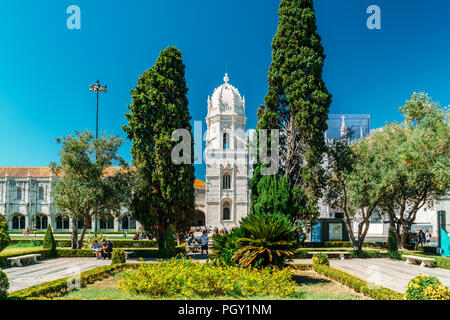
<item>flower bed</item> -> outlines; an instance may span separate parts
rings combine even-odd
[[[189,297],[243,297],[262,296],[295,297],[300,295],[298,287],[292,279],[291,269],[276,270],[268,268],[262,269],[217,266],[211,263],[200,263],[184,259],[175,259],[155,264],[142,264],[137,270],[124,272],[118,286],[128,294],[138,294],[156,297],[174,297],[178,296]]]

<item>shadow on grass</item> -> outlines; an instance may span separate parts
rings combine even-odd
[[[292,278],[298,285],[306,285],[323,284],[327,284],[332,282],[331,280],[325,279],[315,278],[307,276],[297,275],[293,275]]]

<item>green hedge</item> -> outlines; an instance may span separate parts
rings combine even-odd
[[[50,298],[60,296],[66,294],[69,290],[67,285],[68,277],[61,279],[41,284],[17,291],[14,292],[9,295],[9,300],[23,300],[33,298]],[[123,270],[137,268],[140,264],[116,264],[118,265],[105,266],[86,271],[81,273],[80,285],[83,287],[96,282],[110,277],[114,274]]]
[[[346,241],[328,241],[324,242],[304,242],[303,244],[299,245],[299,248],[349,248],[353,248],[353,246],[352,242]],[[387,246],[386,242],[365,242],[362,247],[373,248],[387,248]]]
[[[388,255],[385,253],[383,253],[378,250],[363,250],[362,252],[358,252],[349,248],[334,249],[326,248],[314,248],[313,251],[318,251],[316,252],[325,251],[332,252],[337,251],[335,252],[342,251],[348,251],[349,253],[348,257],[353,258],[376,258],[385,257]],[[307,249],[303,248],[300,248],[302,249],[297,249],[294,255],[294,258],[301,259],[306,259],[311,257],[311,255],[307,253],[313,249],[309,248]]]
[[[22,252],[18,252],[7,254],[0,254],[0,267],[6,267],[11,265],[10,261],[7,260],[7,258],[12,257],[30,254],[41,254],[40,260],[45,260],[50,258],[73,257],[96,257],[92,250],[86,249],[75,250],[68,248],[57,248],[56,253],[52,253],[51,250],[45,249],[27,250]],[[126,248],[125,251],[134,252],[131,256],[133,258],[152,258],[156,259],[165,258],[170,258],[165,255],[164,251],[161,251],[156,248]],[[176,254],[185,253],[185,244],[176,247]]]
[[[157,247],[157,242],[153,240],[123,240],[111,239],[110,241],[112,242],[114,247],[119,248],[152,248]],[[10,245],[22,244],[28,243],[31,241],[35,242],[40,245],[43,245],[43,240],[40,239],[36,240],[30,238],[30,240],[18,240],[16,239],[11,241]],[[63,248],[67,247],[71,247],[71,240],[60,240],[56,237],[55,239],[57,246]]]
[[[404,298],[403,294],[387,288],[377,286],[373,289],[368,282],[345,272],[328,266],[320,265],[313,265],[313,269],[318,273],[337,281],[351,288],[356,291],[369,297],[376,300],[403,300]]]

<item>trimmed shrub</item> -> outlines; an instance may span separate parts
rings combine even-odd
[[[56,250],[56,242],[53,235],[52,230],[50,225],[48,225],[47,229],[43,242],[43,247],[44,249],[48,249],[55,253]]]
[[[450,290],[444,285],[434,276],[420,275],[411,280],[408,284],[405,294],[405,300],[450,300]]]
[[[9,288],[9,283],[6,272],[0,270],[0,300],[4,300],[7,298],[8,294],[7,292]]]
[[[328,266],[322,265],[313,265],[313,269],[318,273],[337,281],[350,288],[373,299],[378,300],[403,300],[403,294],[387,288],[377,286],[375,287],[364,280],[359,278],[340,270]]]
[[[117,264],[121,264],[126,263],[126,255],[124,250],[116,248],[117,249],[114,249],[112,253],[111,264],[113,265]]]
[[[320,253],[317,253],[313,255],[312,262],[313,265],[324,265],[329,266],[329,260],[328,255]]]
[[[4,249],[10,244],[11,240],[8,233],[8,224],[5,218],[1,213],[0,216],[0,252]]]
[[[300,293],[296,282],[292,280],[291,270],[287,268],[280,270],[269,268],[261,269],[217,266],[212,263],[199,263],[192,260],[174,258],[168,261],[152,264],[141,264],[137,270],[123,273],[119,282],[119,288],[130,294],[141,294],[153,297],[175,297],[179,296],[188,297],[248,297],[264,295],[283,297],[297,297]]]
[[[397,240],[396,236],[395,231],[392,225],[391,224],[389,228],[388,239],[388,254],[391,259],[397,259],[397,260],[401,259],[401,255],[398,250]]]
[[[166,238],[164,244],[164,253],[165,257],[170,258],[175,256],[176,254],[176,245],[174,239],[174,234],[171,227],[169,227],[167,231]]]

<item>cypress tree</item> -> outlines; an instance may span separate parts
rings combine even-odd
[[[317,32],[316,20],[312,0],[281,0],[279,11],[279,22],[278,29],[272,44],[273,49],[272,60],[268,75],[269,89],[262,106],[258,110],[257,136],[260,129],[278,129],[285,134],[280,134],[280,165],[279,176],[287,176],[292,189],[293,201],[304,205],[303,209],[298,212],[297,216],[307,220],[312,224],[318,214],[318,201],[321,197],[324,184],[324,171],[321,165],[326,147],[324,140],[324,133],[327,129],[328,112],[331,101],[331,96],[326,89],[322,76],[322,72],[325,56],[320,37]],[[253,207],[259,194],[255,194],[251,199]],[[255,187],[259,182],[252,181],[251,186]],[[254,177],[254,180],[261,179],[260,175]],[[270,140],[267,146],[270,150]]]
[[[400,254],[398,250],[398,246],[397,241],[396,232],[393,226],[391,225],[390,224],[388,235],[388,254],[390,258],[394,259],[398,259],[400,258]]]
[[[0,252],[8,246],[11,240],[9,235],[8,232],[8,224],[5,218],[1,213],[0,216]]]
[[[190,116],[188,108],[187,89],[185,77],[185,69],[180,51],[174,47],[169,47],[161,52],[154,66],[142,74],[135,89],[131,91],[132,104],[128,106],[130,111],[126,116],[129,124],[123,127],[132,143],[132,149],[133,163],[137,168],[135,176],[131,202],[129,206],[133,216],[147,228],[157,226],[157,235],[159,248],[163,249],[166,236],[169,226],[178,224],[195,209],[195,202],[193,154],[193,146],[192,133],[190,141],[191,151],[190,163],[178,164],[173,163],[171,157],[173,147],[180,142],[171,140],[173,132],[178,129],[184,129],[191,133]]]
[[[49,225],[48,225],[45,236],[43,242],[43,248],[45,249],[49,249],[53,252],[57,251],[56,250],[56,242],[53,235],[51,226]]]

